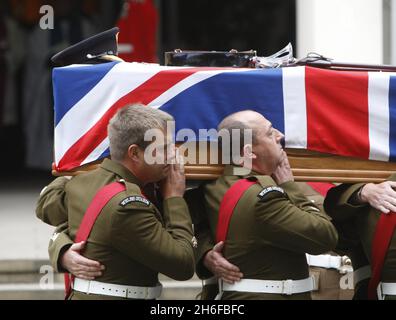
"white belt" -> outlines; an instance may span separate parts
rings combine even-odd
[[[220,281],[220,285],[222,286],[221,291],[235,291],[242,292],[261,293],[284,294],[289,295],[311,291],[318,288],[315,278],[311,276],[307,278],[300,280],[285,280],[281,281],[275,280],[265,280],[247,279],[243,279],[233,284],[229,284],[222,281]]]
[[[371,269],[370,265],[366,265],[366,266],[356,269],[353,273],[353,279],[354,285],[356,288],[356,284],[362,281],[371,277]]]
[[[380,282],[377,288],[377,293],[379,301],[380,300],[384,300],[385,296],[387,295],[391,295],[396,296],[396,283],[390,283]]]
[[[215,276],[212,277],[207,279],[203,279],[202,282],[203,286],[215,284],[218,284],[218,278]]]
[[[313,266],[325,268],[329,269],[330,268],[338,269],[342,266],[343,262],[343,260],[341,256],[333,256],[329,254],[318,255],[314,255],[306,254],[307,260],[308,265]]]
[[[146,287],[130,286],[114,284],[100,282],[96,281],[92,281],[75,278],[73,286],[73,290],[81,292],[88,294],[95,294],[118,297],[122,298],[137,299],[146,299],[146,300],[158,298],[161,294],[162,290],[162,285],[160,284],[155,287]]]

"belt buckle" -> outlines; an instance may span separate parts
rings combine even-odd
[[[90,294],[91,282],[91,280],[88,280],[88,283],[86,293],[88,296]]]
[[[287,280],[282,281],[282,294],[291,295],[292,295],[292,290],[293,280],[289,279]]]
[[[377,296],[378,300],[384,300],[385,298],[385,297],[382,292],[382,283],[380,282],[377,287]]]
[[[312,286],[312,291],[318,291],[319,289],[320,274],[313,274],[308,278],[310,278]]]
[[[218,286],[219,292],[223,292],[223,280],[220,278],[218,278]]]
[[[345,274],[349,272],[353,272],[352,264],[351,260],[347,255],[346,257],[345,255],[341,257],[341,260],[340,265],[337,269],[340,274]]]

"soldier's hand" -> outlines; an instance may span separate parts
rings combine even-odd
[[[79,253],[85,246],[85,242],[81,242],[72,245],[62,256],[60,261],[63,268],[67,270],[76,277],[87,280],[93,280],[97,277],[102,275],[102,271],[105,267],[98,262],[90,259],[86,258]]]
[[[227,260],[223,257],[222,252],[225,242],[221,241],[214,246],[212,250],[208,251],[205,256],[203,262],[206,268],[212,272],[216,276],[226,282],[232,284],[240,280],[243,276],[238,267],[232,264]]]
[[[164,199],[175,197],[183,197],[186,187],[184,169],[184,160],[182,156],[181,157],[177,151],[176,154],[176,164],[170,164],[170,167],[167,178],[161,181],[159,185],[160,187],[161,193]]]
[[[289,161],[287,155],[285,151],[282,151],[282,158],[277,168],[273,174],[272,177],[278,185],[288,181],[294,181],[294,178],[291,169]]]
[[[374,208],[386,214],[390,212],[396,212],[396,191],[392,188],[396,188],[396,181],[386,181],[378,184],[370,183],[364,185],[360,193],[360,200],[364,203],[368,203]]]

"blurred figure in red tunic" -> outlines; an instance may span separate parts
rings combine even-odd
[[[151,0],[126,0],[124,5],[120,19],[117,25],[120,30],[118,41],[119,51],[119,57],[129,62],[157,62],[156,39],[158,16],[157,9]]]

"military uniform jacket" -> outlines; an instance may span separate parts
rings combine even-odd
[[[58,261],[59,255],[69,247],[76,234],[86,210],[97,191],[103,186],[115,181],[125,181],[126,191],[122,192],[111,199],[97,219],[90,235],[84,252],[84,256],[102,263],[106,268],[102,276],[94,280],[108,283],[138,286],[155,286],[158,282],[158,272],[178,280],[185,280],[191,277],[194,271],[194,255],[191,241],[193,236],[191,221],[188,208],[183,198],[175,197],[164,200],[162,216],[156,207],[142,195],[137,179],[123,166],[113,161],[106,159],[98,169],[75,177],[69,181],[65,178],[58,178],[43,191],[38,202],[36,211],[38,218],[49,224],[59,226],[52,240],[57,240],[50,243],[50,257],[53,265],[59,270]],[[74,298],[84,298],[85,294],[74,292]]]
[[[346,240],[347,243],[351,244],[350,248],[351,252],[350,255],[355,268],[364,265],[364,261],[370,262],[371,256],[372,242],[377,222],[381,213],[377,210],[373,208],[368,204],[359,204],[356,201],[357,192],[364,184],[342,184],[330,190],[325,200],[325,208],[327,213],[332,217],[337,229],[340,233],[340,238]],[[384,261],[381,280],[385,282],[396,282],[396,234],[394,234]],[[387,178],[391,181],[396,181],[396,173]],[[351,250],[355,248],[361,248],[364,250]],[[364,253],[364,257],[356,252]]]
[[[246,178],[258,181],[244,193],[235,208],[231,219],[225,244],[224,257],[232,263],[238,266],[246,279],[279,280],[291,279],[296,280],[307,278],[309,274],[305,253],[316,254],[324,253],[335,248],[338,238],[337,233],[328,216],[312,202],[303,195],[295,182],[287,182],[278,186],[271,177],[260,175],[254,173],[240,176],[232,175],[234,166],[226,166],[223,176],[213,182],[206,184],[202,187],[203,205],[199,210],[199,204],[193,205],[196,209],[193,213],[194,219],[200,232],[204,223],[205,218],[198,219],[199,212],[206,212],[210,236],[205,232],[199,234],[196,260],[200,262],[197,267],[197,272],[199,276],[204,278],[210,275],[202,264],[203,255],[211,248],[210,244],[216,233],[219,207],[225,193],[238,179]],[[310,299],[310,293],[297,294],[289,296],[262,293],[224,292],[223,299]]]

